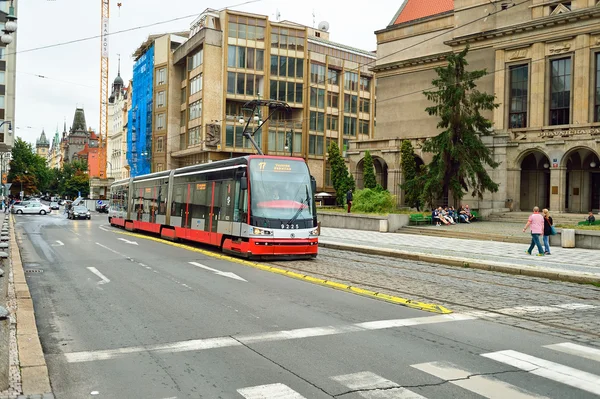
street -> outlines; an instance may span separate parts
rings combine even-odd
[[[36,319],[53,390],[57,398],[346,398],[591,398],[600,396],[600,359],[599,332],[600,291],[597,287],[396,260],[341,251],[322,249],[316,261],[261,262],[276,267],[450,308],[454,313],[438,315],[257,269],[201,247],[201,252],[179,245],[147,239],[110,227],[105,214],[92,213],[92,220],[69,220],[60,212],[45,216],[14,215],[17,236],[36,313]]]

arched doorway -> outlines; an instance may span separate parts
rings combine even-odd
[[[534,151],[525,156],[521,162],[520,208],[523,211],[530,211],[533,207],[537,206],[541,208],[549,208],[550,204],[550,163],[548,157],[544,154],[538,151]]]
[[[381,185],[384,189],[388,189],[388,167],[386,162],[381,158],[376,156],[372,156],[375,175],[377,184]],[[359,190],[364,188],[364,158],[359,161],[357,165],[356,176],[356,186]]]
[[[597,154],[592,150],[588,148],[579,148],[570,152],[565,155],[563,164],[566,168],[566,180],[565,211],[577,213],[586,213],[591,210],[600,210],[600,160]]]

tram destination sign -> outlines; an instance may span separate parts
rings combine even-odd
[[[538,134],[538,136],[543,138],[566,137],[582,135],[591,135],[593,136],[600,135],[600,128],[589,128],[585,129],[577,129],[559,130],[543,131]]]

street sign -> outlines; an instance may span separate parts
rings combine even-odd
[[[102,200],[98,200],[97,203],[98,205],[102,205],[103,203],[103,201]]]

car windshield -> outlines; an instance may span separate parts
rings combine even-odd
[[[76,212],[86,212],[89,210],[86,207],[82,206],[75,206],[73,210]]]
[[[310,178],[306,164],[302,161],[285,159],[261,159],[257,158],[251,160],[250,176],[251,180],[252,215],[256,217],[288,221],[292,219],[312,219],[312,208],[311,204],[312,194]]]

